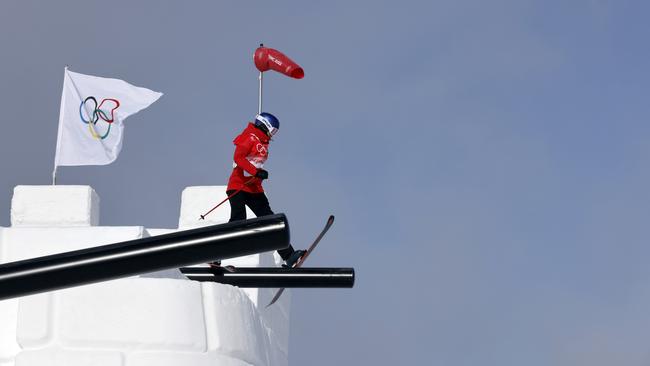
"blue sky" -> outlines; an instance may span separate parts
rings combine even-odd
[[[257,78],[250,56],[260,42],[285,52],[304,67],[307,77],[298,81],[270,73],[265,80],[265,109],[281,118],[282,128],[272,145],[267,188],[273,209],[288,214],[296,247],[308,244],[330,212],[338,216],[335,226],[311,260],[314,266],[354,266],[358,277],[354,290],[297,290],[293,297],[290,364],[575,365],[650,364],[650,270],[647,265],[650,209],[648,96],[650,53],[647,46],[649,4],[641,1],[405,1],[251,2],[45,2],[9,0],[0,5],[2,132],[1,136],[0,225],[8,226],[11,189],[18,184],[49,184],[52,167],[64,64],[77,72],[119,78],[166,94],[155,104],[126,121],[124,148],[116,163],[103,167],[62,167],[59,172],[59,184],[91,184],[102,198],[102,224],[176,227],[182,188],[193,185],[224,184],[229,174],[233,137],[257,111]]]

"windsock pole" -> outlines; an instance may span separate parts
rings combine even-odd
[[[262,112],[262,93],[263,77],[263,73],[261,72],[259,72],[259,78],[258,76],[259,82],[259,95],[258,110],[258,114],[261,114]]]
[[[259,83],[258,102],[258,114],[261,114],[262,112],[262,98],[263,78],[263,73],[261,70],[259,73],[258,81],[259,79]],[[260,47],[263,47],[263,43],[260,43]]]

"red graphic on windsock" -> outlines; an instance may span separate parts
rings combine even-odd
[[[293,78],[300,79],[304,77],[304,70],[297,64],[284,54],[274,49],[261,46],[254,52],[254,59],[255,65],[260,72],[264,72],[271,69]]]

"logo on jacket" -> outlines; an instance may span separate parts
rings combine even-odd
[[[260,143],[259,142],[256,146],[257,152],[264,156],[267,155],[267,148],[263,145]]]

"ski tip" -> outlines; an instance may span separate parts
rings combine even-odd
[[[278,298],[274,299],[267,305],[266,305],[265,309],[266,309],[272,306],[277,300],[277,299]]]
[[[267,308],[274,304],[280,297],[284,291],[286,289],[282,288],[278,290],[275,295],[270,302],[266,307]]]
[[[334,215],[330,215],[328,219],[328,223],[333,223],[335,218],[335,216]]]

